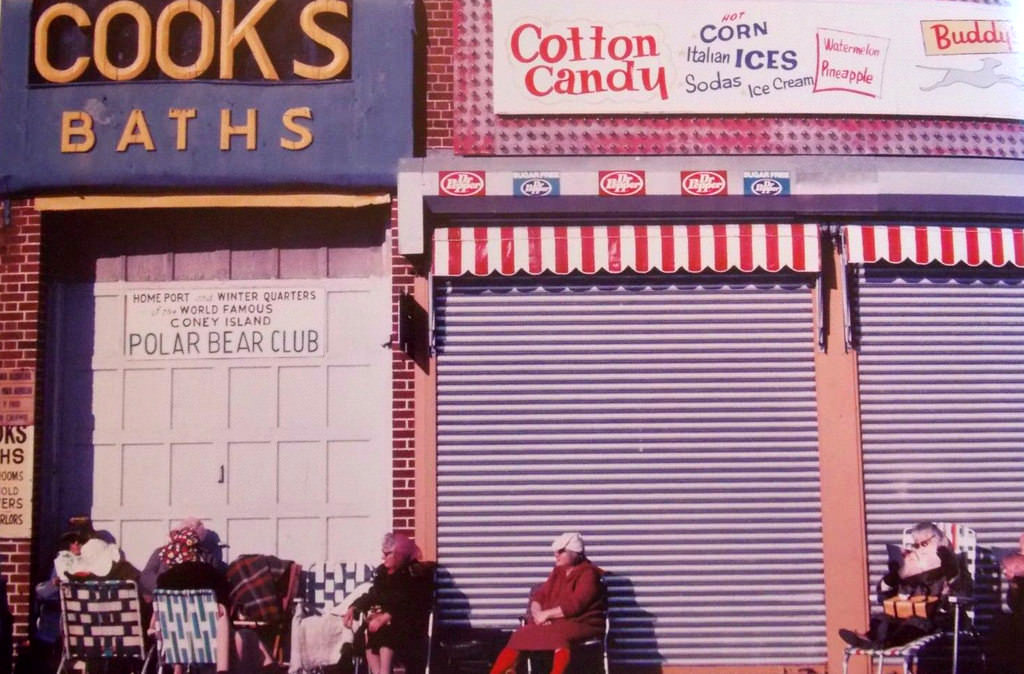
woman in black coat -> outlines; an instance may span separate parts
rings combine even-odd
[[[418,674],[425,668],[427,629],[433,598],[433,566],[419,562],[416,546],[409,538],[401,534],[390,533],[385,536],[382,546],[383,563],[376,569],[371,588],[366,594],[354,601],[344,617],[345,626],[351,628],[356,615],[365,615],[367,632],[367,661],[371,674],[392,674],[394,661],[400,661],[408,674]]]

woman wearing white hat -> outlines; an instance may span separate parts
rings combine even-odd
[[[602,635],[605,623],[606,599],[601,580],[601,571],[585,557],[583,539],[579,533],[567,532],[555,539],[551,544],[555,557],[555,565],[546,581],[531,592],[528,623],[512,634],[507,645],[499,654],[491,670],[491,674],[504,674],[515,671],[521,651],[538,650],[554,652],[551,674],[564,674],[569,664],[572,644]]]

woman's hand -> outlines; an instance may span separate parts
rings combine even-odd
[[[354,608],[349,607],[343,617],[343,624],[347,629],[351,629],[354,619]]]
[[[369,619],[368,624],[368,631],[371,633],[377,632],[381,628],[390,623],[392,617],[389,613],[383,612],[372,615]]]
[[[564,613],[560,606],[545,610],[541,610],[538,605],[535,611],[533,606],[531,606],[531,616],[534,623],[540,625],[548,624],[555,619],[564,618]]]

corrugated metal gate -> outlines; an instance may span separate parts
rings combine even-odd
[[[978,581],[982,604],[978,621],[986,624],[997,601],[998,578],[987,549],[993,546],[1015,546],[1024,522],[1024,324],[1024,272],[1013,268],[916,266],[880,264],[858,267],[854,311],[859,351],[866,515],[872,582],[884,572],[884,544],[897,541],[902,528],[919,520],[937,519],[962,522],[976,529],[983,556]]]
[[[444,571],[440,593],[441,621],[446,624],[512,628],[524,608],[529,587],[545,578],[553,562],[547,545],[560,531],[582,530],[592,559],[613,574],[610,583],[614,638],[610,657],[617,663],[726,664],[817,662],[825,660],[820,496],[814,378],[811,288],[806,275],[752,274],[622,275],[460,278],[438,282],[435,294],[438,356],[438,557]]]

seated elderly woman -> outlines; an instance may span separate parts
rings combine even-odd
[[[214,565],[203,549],[200,534],[194,527],[187,526],[169,532],[169,542],[159,549],[160,565],[164,570],[155,578],[155,589],[181,590],[186,589],[208,589],[214,592],[217,603],[217,614],[216,669],[218,673],[231,671],[246,672],[271,672],[276,670],[275,663],[266,648],[251,630],[233,630],[230,623],[228,608],[231,590],[223,570]],[[184,672],[184,666],[174,665],[174,673]]]
[[[1006,590],[1005,601],[1010,610],[1009,614],[998,613],[994,615],[989,636],[990,640],[988,670],[1002,674],[1024,674],[1024,534],[1018,538],[1018,550],[1001,555],[1000,566],[1006,582]]]
[[[384,538],[382,545],[383,563],[377,568],[369,591],[354,601],[343,618],[345,627],[351,628],[356,615],[364,615],[367,629],[366,641],[367,651],[366,657],[371,674],[392,674],[395,659],[403,664],[407,674],[418,674],[425,669],[427,629],[433,597],[433,566],[419,561],[419,552],[413,541],[403,534],[389,533]]]
[[[223,570],[219,541],[214,533],[205,528],[203,521],[195,517],[186,517],[171,531],[192,530],[199,540],[198,553],[198,559],[219,569]],[[160,546],[153,551],[139,577],[139,588],[143,598],[147,602],[151,602],[157,578],[160,574],[168,570],[169,566],[164,558],[165,546]]]
[[[890,558],[888,573],[878,583],[878,598],[886,612],[872,617],[869,633],[863,634],[844,629],[839,630],[840,637],[848,644],[862,648],[878,648],[899,646],[940,629],[943,614],[939,602],[959,580],[959,567],[949,542],[940,528],[930,522],[921,522],[910,529],[913,542],[910,548],[900,551],[898,558]]]
[[[572,644],[603,635],[607,607],[606,596],[601,580],[601,571],[586,558],[583,539],[579,533],[567,532],[555,539],[551,546],[554,552],[555,565],[545,582],[534,589],[530,597],[528,622],[511,635],[507,646],[498,654],[490,674],[503,674],[516,671],[521,651],[541,650],[554,652],[551,674],[564,674],[570,662]]]
[[[227,608],[229,602],[230,588],[223,573],[207,562],[203,557],[200,545],[200,538],[194,528],[180,528],[169,532],[169,542],[160,549],[160,558],[163,570],[155,579],[155,589],[209,589],[214,592],[218,606],[217,619],[218,640],[217,638],[216,672],[227,672],[230,664],[230,638],[222,638],[230,633],[230,624]],[[175,674],[185,670],[180,664],[174,667]]]

